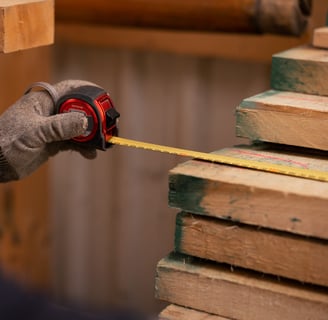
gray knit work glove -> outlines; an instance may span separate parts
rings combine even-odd
[[[62,150],[75,150],[81,153],[85,157],[91,159],[96,157],[96,150],[79,146],[68,140],[84,133],[87,127],[87,119],[82,113],[75,112],[55,114],[55,107],[53,99],[47,91],[44,90],[40,91],[32,91],[23,96],[0,116],[0,182],[4,182],[20,179],[30,174],[34,171],[50,157]],[[67,80],[56,84],[53,86],[59,97],[65,94],[73,88],[83,85],[94,85],[93,83],[77,80]]]

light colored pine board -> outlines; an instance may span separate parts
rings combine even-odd
[[[284,281],[254,273],[234,270],[233,272],[226,266],[198,261],[188,256],[181,256],[174,254],[160,260],[157,266],[156,285],[156,296],[160,299],[179,305],[230,318],[242,320],[282,319],[289,320],[296,319],[300,320],[311,319],[322,320],[327,319],[328,309],[328,294],[327,289],[302,285],[298,283]]]
[[[248,138],[252,140],[257,140],[318,149],[324,150],[328,151],[328,141],[326,137],[328,136],[328,97],[319,96],[285,91],[270,90],[243,100],[236,110],[236,128],[237,136]]]
[[[313,39],[313,46],[317,47],[322,48],[328,49],[328,27],[321,27],[323,28],[318,28],[314,30]]]
[[[293,279],[303,282],[307,282],[319,285],[328,286],[328,241],[320,241],[305,237],[297,236],[281,232],[273,232],[269,230],[238,224],[228,222],[218,219],[184,213],[178,213],[176,221],[175,246],[175,250],[182,253],[214,261],[227,263],[236,266]]]
[[[201,214],[263,227],[304,235],[328,239],[328,184],[324,182],[253,170],[194,160],[190,160],[175,167],[169,173],[169,205],[193,213]],[[314,156],[298,155],[285,151],[265,150],[265,147],[246,147],[221,149],[219,153],[243,159],[254,160],[325,171],[328,171],[327,153],[324,157]]]
[[[40,46],[52,44],[54,39],[54,0],[0,0],[0,52],[7,53],[20,50],[28,49]]]
[[[188,308],[183,307],[171,304],[162,311],[159,315],[159,320],[228,320],[228,318],[222,317],[204,312],[199,311]]]
[[[324,49],[316,48],[309,45],[305,45],[272,55],[271,83],[271,87],[277,90],[301,92],[306,94],[323,95],[328,95],[328,88],[326,85],[326,80],[328,77],[328,51]]]

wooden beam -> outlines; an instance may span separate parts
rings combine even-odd
[[[328,49],[328,27],[321,27],[323,28],[318,28],[314,30],[313,39],[313,46],[317,47],[322,48]]]
[[[190,160],[177,166],[170,171],[169,180],[169,202],[170,206],[193,213],[217,217],[222,219],[304,235],[325,239],[328,239],[328,221],[327,216],[328,194],[328,186],[327,182],[314,181],[271,173],[194,160]],[[309,154],[294,153],[282,150],[267,149],[260,147],[245,147],[226,148],[216,152],[220,154],[242,159],[255,160],[270,163],[278,163],[290,166],[316,169],[327,172],[327,152],[322,157]]]
[[[157,298],[175,304],[218,315],[224,317],[241,320],[279,319],[292,320],[296,319],[301,320],[311,319],[326,320],[328,312],[328,296],[326,288],[303,285],[298,282],[284,280],[253,272],[249,272],[235,269],[231,270],[229,266],[203,261],[184,255],[172,254],[158,262],[156,273],[156,281],[155,285]]]
[[[158,52],[166,52],[176,54],[183,54],[210,57],[217,57],[228,59],[269,63],[273,54],[297,46],[301,45],[310,41],[310,36],[307,32],[300,37],[292,37],[273,35],[239,34],[225,33],[193,32],[138,28],[81,24],[60,22],[56,24],[56,44],[72,45],[72,44],[135,50]],[[261,46],[261,50],[257,49]]]
[[[328,97],[284,91],[269,90],[243,100],[236,110],[236,126],[237,136],[244,137],[254,140],[298,146],[328,151],[328,141],[326,137],[328,136]],[[297,130],[295,130],[295,124],[297,124]]]
[[[28,49],[40,46],[52,44],[54,40],[54,0],[0,0],[0,52],[7,53],[20,50]]]
[[[211,0],[204,2],[196,0],[160,0],[154,1],[144,0],[105,1],[101,0],[56,0],[56,17],[59,21],[95,24],[104,24],[118,26],[126,26],[183,30],[237,32],[260,33],[277,33],[298,35],[304,30],[311,11],[311,1],[307,0],[300,1],[294,0],[264,0],[260,1],[252,0],[237,0],[223,1]]]
[[[237,266],[270,274],[319,285],[328,286],[328,276],[327,272],[328,260],[328,248],[327,241],[298,236],[283,232],[274,232],[268,229],[252,227],[246,225],[233,223],[214,218],[211,218],[193,214],[179,213],[176,218],[175,249],[178,252],[201,258],[218,262],[227,263],[233,266]]]
[[[328,51],[324,49],[316,48],[310,45],[305,45],[272,55],[271,87],[277,90],[301,92],[302,93],[318,95],[328,95],[328,88],[326,84],[326,80],[328,77],[328,65],[327,61],[328,57]]]
[[[326,0],[318,0],[313,3],[313,11],[307,31],[300,37],[267,34],[263,35],[255,34],[243,34],[216,32],[203,32],[147,28],[140,28],[124,26],[99,25],[87,23],[83,24],[76,21],[63,20],[57,11],[56,36],[56,44],[71,45],[84,45],[101,47],[143,51],[162,52],[177,54],[222,58],[232,60],[251,61],[271,63],[271,58],[273,54],[310,42],[312,37],[312,30],[325,24],[325,17],[321,12],[326,12],[328,8]],[[56,0],[56,5],[61,6],[61,1],[65,6],[67,1]]]

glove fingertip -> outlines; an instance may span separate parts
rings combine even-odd
[[[67,112],[56,116],[60,117],[60,121],[62,125],[62,139],[65,140],[73,138],[83,134],[86,132],[88,125],[88,121],[85,115],[79,112]]]

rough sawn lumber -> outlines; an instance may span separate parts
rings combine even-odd
[[[0,0],[0,52],[6,53],[52,44],[54,40],[54,0]]]
[[[274,90],[270,90],[243,100],[236,110],[236,132],[238,136],[256,140],[317,149],[328,151],[328,97]]]
[[[179,213],[176,220],[175,249],[178,252],[205,259],[228,264],[275,275],[285,277],[303,282],[311,283],[328,287],[328,241],[299,236],[284,232],[276,232],[266,229],[228,222],[220,219],[207,217],[193,214]]]
[[[311,319],[326,320],[328,312],[328,293],[326,288],[315,288],[284,280],[265,276],[260,274],[238,270],[231,270],[229,266],[197,260],[188,256],[173,254],[159,261],[157,266],[156,283],[156,296],[160,299],[171,303],[238,320],[260,320],[265,319],[306,320]]]
[[[190,160],[175,167],[169,173],[169,206],[193,213],[200,214],[262,227],[325,239],[328,239],[328,183],[273,173],[265,172],[196,160]],[[293,153],[288,151],[269,149],[265,147],[246,146],[223,149],[217,152],[225,155],[242,158],[282,164],[286,166],[294,166],[328,172],[327,152],[322,156]]]

